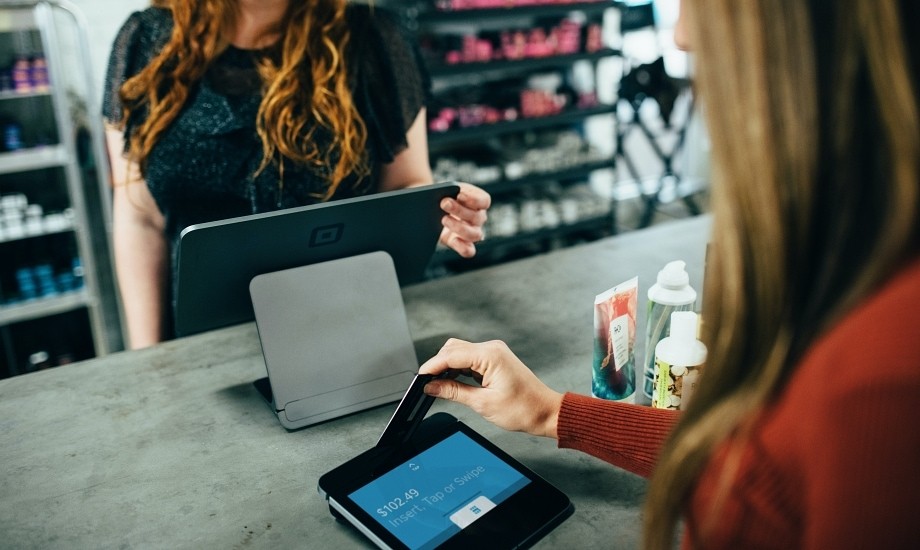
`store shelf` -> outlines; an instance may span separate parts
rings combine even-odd
[[[0,13],[0,32],[10,32],[17,31],[21,32],[34,31],[38,29],[30,13],[24,10],[12,9]],[[31,7],[34,3],[14,0],[3,0],[1,8],[10,8]]]
[[[80,290],[45,298],[10,305],[0,306],[0,324],[7,324],[20,322],[65,312],[88,306],[90,301],[88,295],[84,290]]]
[[[583,178],[587,178],[592,172],[603,169],[615,168],[615,159],[611,158],[585,164],[556,171],[539,173],[532,173],[517,179],[504,179],[491,183],[482,184],[483,188],[493,195],[509,192],[557,181]]]
[[[23,235],[14,237],[10,237],[5,234],[0,234],[0,243],[6,243],[20,241],[28,239],[48,236],[61,233],[73,232],[75,229],[72,224],[71,225],[52,230],[43,230],[40,232]]]
[[[8,90],[0,91],[0,101],[17,99],[41,97],[51,97],[52,93],[49,88],[48,90],[34,91],[23,92],[23,91]]]
[[[109,353],[122,347],[117,299],[113,282],[108,216],[111,211],[103,126],[94,102],[95,93],[84,77],[90,71],[86,25],[80,13],[70,4],[43,0],[0,0],[0,59],[22,63],[28,60],[31,81],[45,83],[44,78],[33,79],[32,69],[44,69],[53,85],[27,91],[7,90],[0,92],[0,113],[10,126],[6,143],[22,142],[29,147],[0,153],[0,196],[13,198],[4,202],[4,219],[0,234],[0,299],[9,301],[0,304],[0,378],[27,373],[31,356],[38,351],[70,350],[76,353],[57,353],[63,357],[81,359]],[[26,270],[33,270],[35,290],[25,282]],[[48,290],[44,297],[13,301]],[[52,281],[46,280],[46,268],[51,270]],[[73,285],[64,275],[74,276]]]
[[[576,233],[593,230],[613,230],[613,222],[610,215],[605,215],[600,217],[587,219],[571,224],[565,224],[530,232],[523,232],[510,237],[499,237],[488,239],[477,245],[477,249],[482,252],[487,252],[496,248],[513,246],[556,238],[567,237]]]
[[[49,168],[66,166],[69,161],[68,153],[65,147],[61,145],[54,145],[0,153],[0,175],[5,174]]]
[[[522,232],[510,237],[501,237],[487,238],[481,242],[476,244],[477,255],[482,256],[498,249],[544,242],[550,239],[569,237],[578,233],[590,231],[603,231],[612,233],[614,229],[612,215],[603,216],[584,220],[571,224],[566,224],[555,227],[542,229],[537,231]],[[455,251],[445,248],[440,248],[435,251],[431,261],[432,265],[441,265],[447,262],[462,259]]]
[[[537,17],[563,15],[573,11],[579,11],[585,13],[597,13],[617,6],[617,2],[609,0],[599,0],[597,1],[561,3],[538,5],[514,5],[492,8],[462,9],[448,11],[444,10],[431,10],[420,12],[417,17],[418,24],[457,23],[468,22],[474,19],[478,20],[491,18],[512,17]]]
[[[489,71],[535,71],[543,69],[569,65],[579,61],[596,61],[602,59],[621,55],[621,51],[610,48],[606,48],[595,52],[548,56],[547,57],[497,61],[461,63],[451,65],[445,64],[430,65],[429,72],[432,78],[439,78],[464,75]]]
[[[505,177],[480,185],[494,196],[502,196],[498,203],[514,204],[519,200],[558,200],[556,189],[548,184],[558,183],[578,197],[580,190],[570,185],[585,182],[594,171],[615,168],[615,159],[576,154],[572,139],[581,140],[583,146],[593,147],[584,137],[582,124],[591,117],[608,116],[611,120],[617,106],[604,104],[579,109],[570,101],[571,108],[552,116],[524,118],[428,133],[430,157],[440,176],[457,179],[457,174],[468,174],[473,180],[481,174],[483,179],[505,173],[502,163],[518,161],[522,168],[537,167],[553,171],[534,172],[512,179]],[[583,28],[579,32],[580,48],[599,48],[594,32],[600,29],[602,37],[606,10],[619,8],[619,1],[599,0],[535,5],[505,5],[495,8],[438,10],[430,3],[429,9],[409,10],[410,26],[429,41],[432,59],[443,60],[460,36],[486,42],[496,51],[496,34],[503,29],[519,29],[523,33],[569,19],[576,12],[583,16],[571,19]],[[561,87],[555,91],[529,86],[521,77],[553,73],[571,87],[569,69],[576,64],[590,64],[596,79],[601,60],[622,55],[620,51],[606,44],[598,51],[530,58],[449,64],[441,60],[429,64],[429,74],[436,83],[435,96],[441,107],[488,106],[490,100],[477,96],[502,90],[504,86],[498,78],[507,78],[509,88],[501,104],[512,103],[515,88],[522,87],[546,93],[545,102],[560,101],[551,94],[568,93]],[[614,200],[610,199],[610,208],[602,215],[573,223],[531,231],[524,231],[508,237],[489,236],[477,246],[477,258],[460,262],[460,256],[450,249],[439,248],[432,259],[430,276],[436,277],[504,262],[554,248],[615,233]],[[524,99],[537,101],[545,96],[522,97],[518,110],[523,111]],[[581,215],[599,215],[600,210],[585,208]],[[478,115],[472,110],[468,115],[459,118],[476,120]],[[558,140],[565,132],[576,136]],[[534,157],[544,148],[547,156]],[[446,124],[456,123],[453,117]]]
[[[442,132],[429,132],[429,145],[432,149],[460,143],[474,143],[480,140],[499,135],[555,126],[575,123],[589,117],[614,113],[617,108],[613,105],[603,105],[595,107],[582,109],[573,109],[557,115],[543,117],[527,118],[511,121],[488,124],[472,127],[454,129]]]

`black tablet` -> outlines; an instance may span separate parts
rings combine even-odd
[[[442,228],[440,203],[446,196],[455,197],[459,191],[459,185],[449,182],[423,186],[318,204],[192,225],[182,231],[178,248],[175,324],[177,334],[182,336],[253,320],[254,315],[249,293],[249,282],[257,275],[378,251],[385,251],[392,257],[400,286],[420,281],[434,251]]]
[[[574,508],[566,495],[457,419],[445,413],[438,413],[422,421],[411,438],[400,444],[377,446],[322,476],[319,481],[319,490],[326,498],[333,514],[352,524],[380,548],[408,549],[449,548],[523,548],[531,545],[572,514]]]

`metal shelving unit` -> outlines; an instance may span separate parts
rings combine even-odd
[[[595,61],[609,57],[621,55],[620,51],[610,48],[605,48],[595,52],[590,52],[513,60],[460,63],[455,64],[433,65],[429,66],[429,73],[432,78],[438,78],[471,74],[489,71],[503,72],[513,70],[524,70],[533,71],[563,66],[568,66],[578,61]]]
[[[67,166],[70,161],[66,147],[62,145],[54,145],[8,152],[0,153],[0,175]],[[6,98],[0,98],[1,103]]]
[[[22,132],[22,142],[4,141],[0,161],[0,196],[14,197],[31,209],[29,218],[21,218],[7,203],[0,224],[0,322],[0,378],[105,354],[122,347],[117,299],[114,292],[110,247],[110,202],[107,164],[102,127],[87,77],[90,72],[85,24],[78,10],[67,2],[55,0],[21,1],[0,1],[0,62],[42,59],[50,83],[33,90],[13,79],[14,90],[0,90],[0,116],[3,120],[5,141],[9,132]],[[41,283],[37,289],[27,289],[29,281]]]
[[[610,215],[586,219],[570,224],[563,224],[556,227],[542,229],[535,231],[525,231],[513,236],[492,238],[477,244],[477,250],[480,254],[491,252],[498,249],[514,247],[522,245],[542,245],[548,240],[565,238],[579,234],[602,234],[608,231],[613,221]],[[456,252],[440,247],[434,254],[433,263],[437,264],[456,259]]]
[[[602,24],[606,10],[619,9],[619,3],[611,0],[503,6],[492,8],[441,10],[430,0],[411,1],[403,10],[407,27],[417,33],[421,41],[428,44],[429,59],[428,68],[433,81],[435,101],[457,88],[465,90],[480,89],[506,77],[519,79],[545,73],[565,74],[577,64],[589,64],[596,80],[598,63],[621,55],[620,51],[607,45],[587,48],[587,23]],[[609,170],[615,168],[615,158],[590,156],[575,164],[564,162],[550,168],[530,169],[522,177],[509,177],[501,162],[509,162],[505,145],[509,139],[519,144],[535,134],[551,135],[581,127],[594,117],[607,117],[611,120],[610,136],[616,135],[613,122],[617,106],[603,103],[578,108],[572,102],[569,107],[553,115],[525,117],[465,127],[452,126],[440,131],[429,130],[428,143],[433,167],[441,158],[453,158],[455,152],[476,156],[477,147],[501,152],[502,160],[496,166],[483,159],[483,168],[500,172],[498,179],[476,182],[492,194],[494,205],[504,201],[517,202],[522,194],[540,194],[542,189],[560,185],[565,189],[572,183],[584,182],[598,170]],[[504,55],[487,57],[488,61],[445,61],[457,58],[444,55],[444,49],[454,49],[460,37],[482,37],[495,41],[497,34],[507,29],[554,26],[574,15],[583,23],[580,48],[577,52],[531,55],[511,59]],[[510,236],[490,236],[476,247],[480,256],[472,262],[462,260],[453,251],[438,249],[431,264],[433,276],[439,276],[444,264],[452,264],[458,269],[500,262],[502,252],[518,247],[535,250],[558,246],[568,238],[576,239],[596,237],[614,233],[615,225],[612,215],[589,214],[584,218],[533,231],[525,230]]]
[[[568,125],[581,122],[592,116],[611,114],[615,112],[616,107],[612,105],[601,105],[594,107],[579,109],[571,109],[555,115],[542,117],[529,118],[457,129],[440,132],[429,132],[429,146],[433,151],[440,150],[449,145],[465,144],[496,136],[546,128]]]
[[[608,0],[593,0],[595,1],[536,4],[490,8],[447,10],[416,10],[416,17],[419,24],[445,23],[462,23],[487,18],[500,17],[510,15],[524,17],[550,17],[569,12],[578,11],[586,14],[599,13],[614,6],[615,2]]]
[[[567,180],[587,178],[593,171],[612,168],[615,161],[611,158],[594,162],[590,162],[560,170],[542,173],[534,173],[518,178],[510,179],[506,178],[490,183],[482,184],[483,188],[496,195],[518,190],[524,187],[533,187],[562,180]]]

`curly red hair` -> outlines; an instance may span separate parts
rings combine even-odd
[[[313,167],[327,178],[328,185],[320,199],[327,200],[350,173],[363,177],[369,173],[366,154],[367,129],[356,108],[348,83],[346,52],[350,38],[346,17],[346,0],[312,0],[308,2],[292,2],[280,25],[281,45],[280,63],[265,57],[257,67],[263,83],[263,97],[257,114],[256,129],[262,143],[263,159],[259,171],[273,163],[278,156]],[[189,96],[191,87],[203,77],[210,63],[226,49],[238,14],[235,0],[161,0],[153,4],[171,10],[174,26],[168,42],[143,70],[125,82],[120,91],[127,115],[145,108],[149,111],[145,120],[130,137],[129,152],[144,172],[147,156],[178,115]],[[314,136],[324,128],[332,138],[327,148],[320,150]]]

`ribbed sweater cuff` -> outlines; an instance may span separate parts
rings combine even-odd
[[[648,477],[651,473],[663,443],[679,417],[678,412],[600,399],[567,392],[563,399],[557,426],[559,448],[577,449],[641,476]]]

